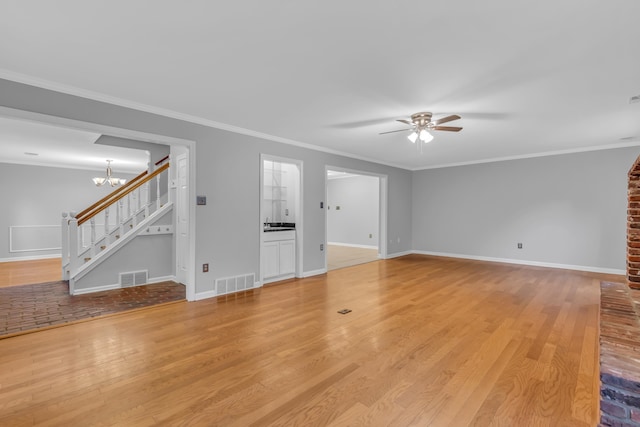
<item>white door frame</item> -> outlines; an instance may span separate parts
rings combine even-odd
[[[196,224],[194,204],[196,199],[195,193],[196,165],[196,141],[131,130],[122,128],[49,115],[0,106],[0,117],[24,120],[48,124],[71,129],[88,131],[110,136],[166,145],[184,147],[188,156],[189,172],[189,225],[189,247],[187,263],[189,269],[185,285],[186,291],[186,297],[188,301],[195,301],[195,228]]]
[[[296,216],[296,254],[295,277],[299,278],[303,278],[303,217],[304,219],[303,210],[303,190],[304,186],[303,175],[303,161],[294,159],[261,153],[259,169],[260,173],[259,182],[259,217],[258,222],[260,239],[258,243],[259,247],[259,282],[261,287],[263,283],[262,258],[262,244],[263,224],[265,216],[263,212],[264,182],[264,161],[275,161],[283,163],[293,164],[298,167],[299,175],[299,186],[297,195],[295,208]]]
[[[186,265],[186,273],[183,273],[183,266],[181,263],[181,253],[187,252],[188,257],[189,241],[189,234],[188,229],[184,238],[181,237],[181,233],[180,220],[186,217],[187,227],[189,223],[189,215],[188,190],[189,184],[188,179],[189,175],[188,168],[188,155],[182,147],[176,148],[176,153],[171,155],[171,161],[175,164],[173,177],[175,190],[174,207],[175,252],[176,256],[175,274],[177,281],[182,283],[188,280],[188,273],[189,269]],[[187,185],[187,193],[183,194],[180,178],[180,162],[186,158]],[[183,216],[183,208],[185,211]]]
[[[388,179],[388,175],[329,165],[325,165],[325,205],[328,204],[328,170],[350,173],[359,175],[375,177],[379,178],[379,214],[378,218],[379,222],[378,231],[379,231],[378,256],[381,259],[387,259],[387,215]],[[325,218],[325,233],[324,240],[325,244],[324,259],[324,269],[326,272],[328,268],[327,257],[328,227],[328,210],[326,205],[324,210]]]

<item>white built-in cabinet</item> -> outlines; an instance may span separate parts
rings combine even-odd
[[[265,282],[269,282],[294,277],[295,269],[295,230],[287,231],[264,232],[262,246],[262,266],[263,278]]]

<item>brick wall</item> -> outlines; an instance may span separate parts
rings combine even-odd
[[[628,174],[628,195],[627,240],[627,279],[629,286],[636,289],[640,289],[640,156],[634,164]]]
[[[601,287],[600,322],[600,378],[601,382],[600,393],[601,397],[600,404],[601,419],[600,426],[623,427],[640,427],[640,291],[631,289],[625,284],[602,282]]]

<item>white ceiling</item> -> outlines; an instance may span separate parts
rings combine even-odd
[[[0,163],[11,163],[93,170],[104,170],[106,175],[107,160],[112,160],[111,166],[114,172],[139,173],[146,170],[150,155],[145,151],[97,144],[93,143],[102,135],[93,133],[43,124],[30,121],[11,119],[0,117]]]
[[[98,2],[79,0],[44,1],[4,0],[0,22],[0,76],[221,127],[292,143],[305,144],[410,169],[640,144],[640,103],[630,103],[631,96],[640,95],[640,24],[640,0],[573,0],[549,1],[497,0],[365,1],[242,1],[234,2],[146,0]],[[449,124],[465,128],[459,133],[438,132],[421,155],[402,133],[378,136],[379,132],[403,128],[393,120],[421,111],[432,111],[436,118],[455,113],[463,118]]]

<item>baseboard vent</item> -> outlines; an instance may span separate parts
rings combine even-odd
[[[144,271],[124,272],[119,274],[119,282],[122,288],[136,286],[146,284],[148,281],[148,270],[142,270]]]
[[[215,283],[216,289],[216,294],[221,295],[245,290],[254,288],[255,278],[254,273],[237,276],[217,279]]]

